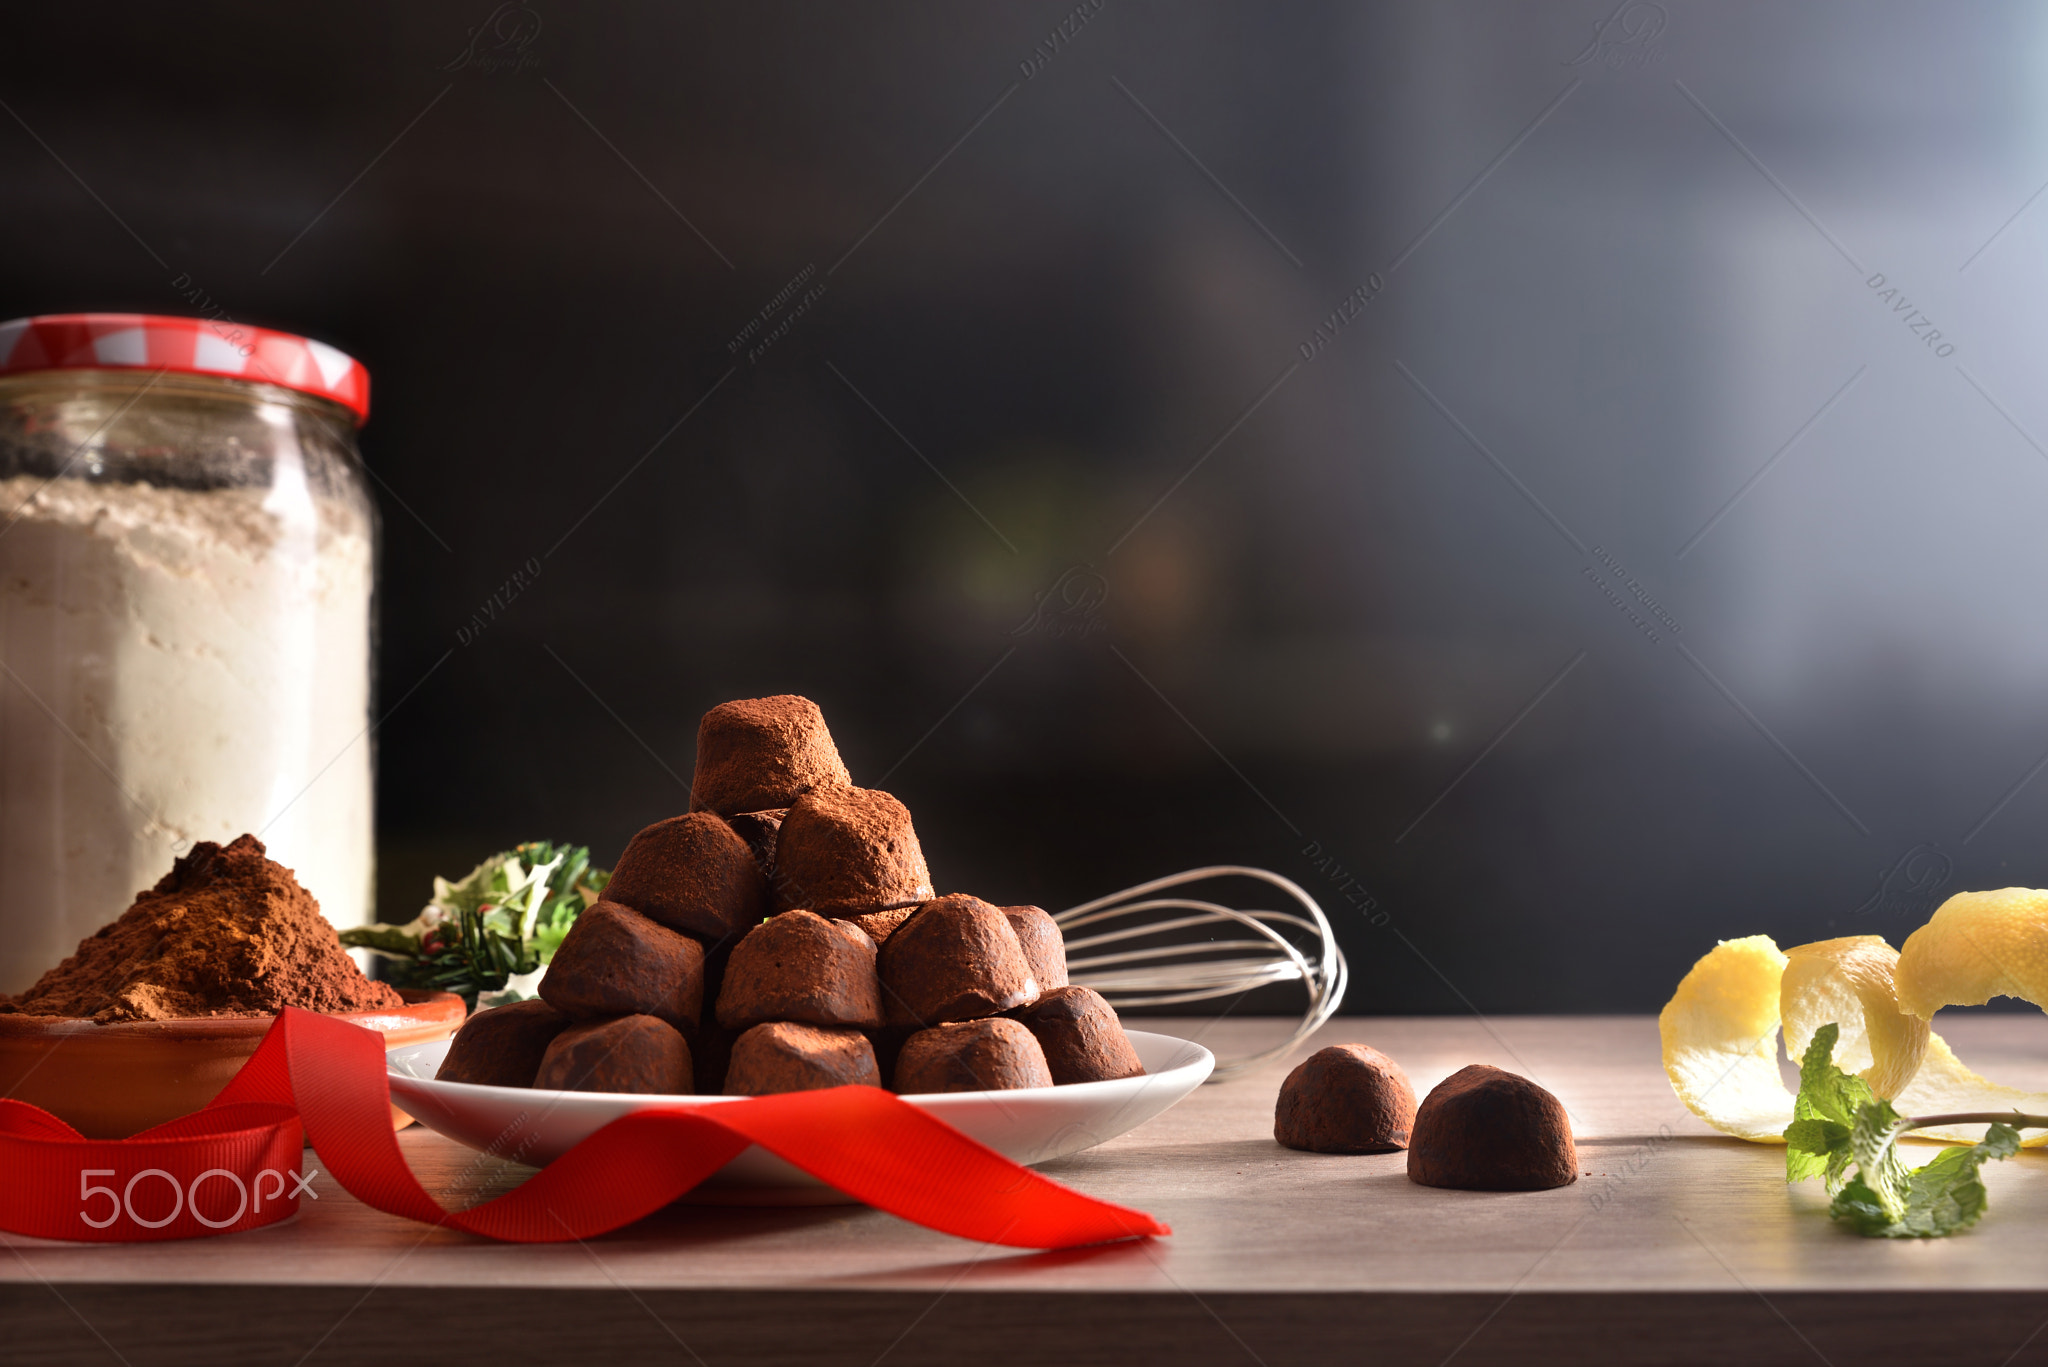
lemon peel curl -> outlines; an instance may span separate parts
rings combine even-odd
[[[1789,1057],[1799,1058],[1820,1026],[1833,1022],[1841,1029],[1834,1058],[1906,1114],[2007,1110],[2048,1111],[2048,1096],[1995,1084],[1968,1069],[1927,1021],[1940,1004],[1981,1002],[1994,993],[2034,988],[2028,973],[2038,973],[2048,998],[2048,892],[1988,904],[1989,914],[1970,903],[1935,936],[1919,939],[1935,922],[1910,937],[1903,955],[1877,936],[1852,936],[1781,949],[1763,934],[1721,942],[1689,970],[1659,1017],[1664,1063],[1676,1094],[1697,1116],[1718,1130],[1753,1142],[1780,1143],[1793,1115],[1793,1095],[1783,1084],[1777,1060],[1780,1033]],[[1982,1126],[1917,1131],[1912,1137],[1974,1143]],[[2048,1132],[2026,1138],[2028,1147],[2048,1144]],[[2015,920],[2040,928],[2029,940]],[[1933,1004],[1924,1014],[1901,1003]],[[1996,898],[2003,894],[1961,894],[1965,897]],[[1970,996],[1989,983],[1993,992]]]
[[[1958,893],[1946,900],[1927,923],[1908,937],[1900,955],[1896,993],[1902,1009],[1928,1019],[1943,1005],[1980,1005],[1995,996],[2017,997],[2048,1009],[2048,891],[2020,888]]]
[[[1816,1030],[1832,1021],[1840,1027],[1834,1058],[1837,1066],[1857,1073],[1880,1099],[1895,1099],[1920,1069],[1932,1036],[1927,1020],[1902,1011],[1895,995],[1894,976],[1901,955],[1879,936],[1863,935],[1814,942],[1787,950],[1788,965],[1780,987],[1780,1007],[1786,1054],[1796,1060],[1804,1055]]]
[[[1776,1066],[1780,1020],[1779,987],[1788,959],[1768,936],[1758,935],[1721,942],[1689,971],[1659,1016],[1664,1066],[1680,1099],[1696,1114],[1719,1130],[1759,1142],[1780,1141],[1793,1115],[1792,1096],[1785,1091]]]

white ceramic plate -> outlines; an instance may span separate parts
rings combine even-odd
[[[985,1145],[1020,1163],[1037,1164],[1078,1152],[1132,1130],[1189,1094],[1210,1075],[1215,1059],[1205,1047],[1178,1038],[1134,1030],[1126,1032],[1147,1072],[1136,1078],[1033,1089],[912,1095],[904,1098]],[[507,1088],[433,1080],[451,1041],[445,1039],[390,1050],[387,1065],[393,1102],[429,1128],[470,1147],[534,1166],[545,1165],[617,1117],[648,1107],[713,1107],[741,1099],[721,1096],[676,1097]],[[825,1204],[851,1200],[758,1146],[751,1146],[684,1199],[718,1204]]]

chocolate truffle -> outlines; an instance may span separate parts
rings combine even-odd
[[[704,951],[697,942],[612,901],[602,900],[582,912],[553,957],[539,988],[540,998],[567,1016],[579,1020],[639,1013],[657,1017],[680,1029],[693,1034],[701,1017]]]
[[[785,809],[771,809],[762,811],[738,814],[727,818],[728,824],[748,845],[764,875],[772,878],[776,843],[781,822],[786,813]]]
[[[883,990],[885,1016],[890,1023],[926,1026],[985,1017],[1031,1003],[1039,992],[1022,948],[1003,911],[977,898],[958,894],[927,901],[889,937],[878,952],[878,971]]]
[[[870,912],[844,918],[861,927],[878,946],[883,942],[906,920],[914,913],[920,903]]]
[[[683,1036],[665,1021],[639,1014],[576,1024],[562,1031],[547,1048],[533,1086],[540,1089],[643,1094],[688,1095],[692,1090],[691,1054]]]
[[[907,809],[891,795],[877,790],[843,787],[809,793],[792,804],[778,832],[772,902],[774,911],[803,908],[829,915],[851,916],[931,898],[930,876]]]
[[[944,1024],[912,1034],[904,1044],[895,1065],[893,1089],[900,1094],[1019,1089],[1054,1085],[1042,1050],[1031,1032],[1014,1020],[999,1018]]]
[[[1036,905],[1000,907],[1017,935],[1040,991],[1047,992],[1066,986],[1068,982],[1064,941],[1059,926],[1049,914]]]
[[[1044,994],[1034,1003],[1012,1014],[1032,1033],[1042,1048],[1053,1083],[1059,1085],[1124,1078],[1143,1074],[1144,1069],[1113,1008],[1098,992],[1082,986],[1062,986]]]
[[[880,1076],[874,1051],[867,1037],[857,1030],[784,1022],[758,1023],[740,1035],[734,1044],[723,1087],[725,1095],[761,1095],[853,1085],[880,1086]]]
[[[548,1044],[571,1023],[570,1019],[544,1001],[528,1000],[488,1009],[470,1015],[455,1037],[436,1074],[437,1080],[506,1087],[531,1087]]]
[[[813,1025],[879,1028],[883,1020],[874,944],[859,926],[850,921],[829,920],[804,909],[778,914],[749,931],[733,951],[715,1007],[719,1025],[738,1030],[768,1021],[789,1021]]]
[[[848,786],[852,782],[816,704],[799,695],[782,695],[726,702],[708,711],[700,721],[690,809],[728,815],[788,807],[803,794],[817,789]]]
[[[1577,1180],[1575,1144],[1566,1111],[1554,1095],[1526,1078],[1486,1065],[1471,1065],[1445,1079],[1428,1094],[1417,1111],[1407,1161],[1408,1178],[1421,1185],[1470,1190],[1536,1190],[1565,1186]]]
[[[766,914],[767,880],[749,845],[717,814],[697,812],[654,823],[636,834],[620,857],[603,895],[605,899],[631,908],[669,928],[712,944],[744,931]]]
[[[1382,1153],[1407,1148],[1416,1117],[1416,1102],[1410,1083],[1397,1063],[1363,1043],[1327,1046],[1292,1069],[1280,1088],[1275,1110],[1274,1137],[1280,1144],[1294,1149],[1327,1153]]]

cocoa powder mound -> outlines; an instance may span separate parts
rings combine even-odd
[[[339,943],[335,930],[290,870],[268,859],[263,843],[246,834],[227,846],[201,841],[120,917],[81,942],[77,951],[17,997],[0,1000],[0,1011],[45,1016],[90,1017],[98,1023],[275,1014],[287,1005],[325,1012],[397,1008],[403,1001],[393,987],[367,979]]]

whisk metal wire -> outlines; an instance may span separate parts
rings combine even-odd
[[[1348,984],[1348,965],[1323,910],[1302,887],[1281,875],[1250,866],[1220,865],[1192,869],[1138,885],[1054,914],[1066,938],[1070,982],[1095,989],[1118,1008],[1173,1005],[1237,996],[1263,986],[1300,981],[1308,997],[1296,1029],[1278,1044],[1249,1056],[1218,1063],[1211,1081],[1237,1074],[1288,1052],[1336,1013]],[[1262,881],[1291,897],[1306,912],[1237,909],[1206,900],[1152,895],[1187,885],[1230,876]],[[1173,942],[1095,953],[1102,946],[1205,928],[1228,929],[1228,938]],[[1071,932],[1093,926],[1115,926],[1078,937]],[[1313,941],[1305,951],[1286,931]]]

